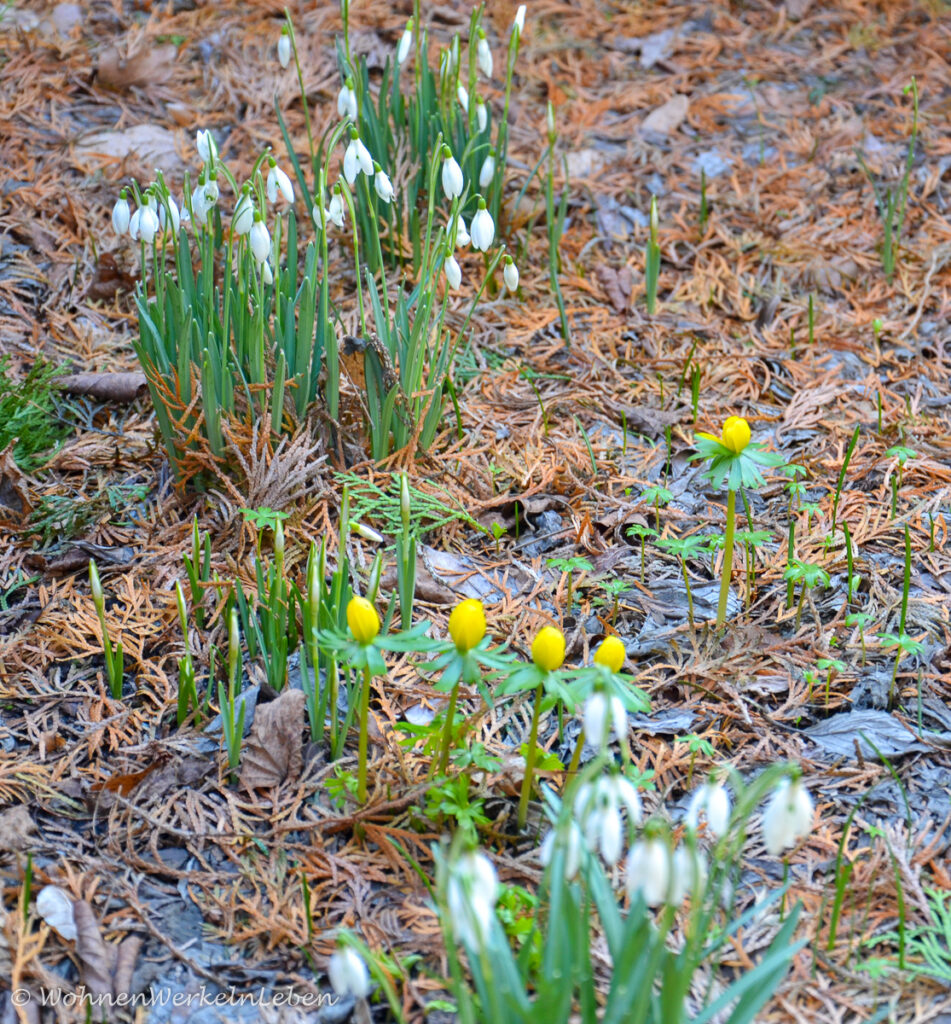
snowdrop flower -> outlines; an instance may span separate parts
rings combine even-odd
[[[498,895],[498,879],[493,865],[485,855],[475,850],[462,855],[451,867],[447,889],[447,905],[450,919],[457,938],[466,946],[477,949],[483,946],[488,936]]]
[[[408,22],[398,45],[397,56],[397,61],[399,65],[403,64],[409,55],[410,50],[413,42],[413,21],[411,18]]]
[[[480,188],[486,189],[493,181],[496,168],[495,149],[491,147],[489,153],[484,160],[480,169],[479,182]]]
[[[201,158],[206,164],[212,163],[217,157],[217,148],[214,139],[211,134],[210,130],[199,130],[196,135],[196,147]]]
[[[371,992],[371,982],[367,968],[363,960],[355,950],[347,947],[334,952],[328,963],[328,977],[332,988],[337,995],[343,997],[352,996],[356,998],[366,998]]]
[[[700,897],[706,884],[708,874],[706,861],[702,851],[681,845],[673,853],[671,881],[668,901],[673,905],[680,905],[687,896]]]
[[[165,204],[159,206],[158,213],[159,223],[164,230],[169,222],[173,233],[178,234],[181,221],[181,217],[179,209],[173,197],[170,194],[167,198],[167,210]]]
[[[477,55],[478,66],[486,78],[491,78],[493,69],[493,60],[491,50],[487,40],[485,32],[481,27],[478,32]]]
[[[278,57],[281,67],[285,69],[288,67],[291,57],[291,46],[290,37],[286,24],[282,29],[277,48]]]
[[[477,97],[476,104],[477,123],[479,132],[485,132],[488,122],[488,115],[486,105],[481,97]]]
[[[526,11],[526,4],[520,4],[517,10],[513,23],[513,27],[518,30],[520,35],[524,32],[524,28]]]
[[[472,219],[470,230],[472,243],[475,248],[484,252],[491,246],[494,239],[494,223],[491,215],[486,208],[485,200],[480,196],[478,200],[478,209]]]
[[[470,244],[471,238],[464,219],[461,215],[457,215],[449,224],[447,228],[448,237],[452,237],[453,231],[455,229],[455,242],[457,246],[465,246]]]
[[[465,112],[468,113],[469,101],[469,97],[467,89],[460,82],[457,86],[457,97],[460,104]]]
[[[349,117],[350,120],[356,122],[358,114],[357,100],[352,77],[348,77],[345,83],[338,94],[337,105],[338,115],[341,117]]]
[[[373,172],[373,160],[365,145],[359,137],[354,127],[351,131],[351,140],[345,153],[343,170],[345,179],[352,186],[360,172],[371,176]]]
[[[232,232],[236,235],[243,235],[249,232],[254,222],[254,205],[249,186],[245,185],[236,205],[232,221]]]
[[[202,193],[206,211],[216,204],[220,194],[218,184],[214,174],[204,186]]]
[[[140,215],[141,211],[138,207],[131,215],[129,225],[129,233],[130,237],[133,241],[137,241],[139,237],[139,229]]]
[[[123,189],[113,208],[112,215],[112,222],[115,233],[120,236],[124,234],[128,231],[131,217],[131,212],[129,203],[127,197],[127,191]]]
[[[586,701],[583,713],[584,733],[590,743],[600,750],[604,749],[610,741],[612,733],[621,743],[627,738],[627,715],[621,699],[596,690]],[[518,271],[509,257],[503,275],[506,285],[511,293],[516,290],[518,282]],[[514,282],[510,281],[509,268],[513,270]]]
[[[328,209],[328,218],[339,228],[344,228],[344,219],[346,208],[342,195],[339,191],[335,191],[330,201]]]
[[[462,171],[452,154],[448,146],[444,144],[442,152],[444,160],[442,170],[442,184],[445,195],[450,201],[461,195],[464,185]]]
[[[782,779],[774,792],[764,813],[762,823],[762,832],[767,851],[771,856],[776,856],[794,845],[810,831],[814,815],[813,800],[799,777],[791,781],[788,777]]]
[[[390,203],[393,199],[395,194],[394,189],[389,177],[381,168],[378,164],[374,163],[375,176],[374,183],[377,194],[383,202]]]
[[[270,167],[267,179],[266,188],[267,196],[270,203],[276,203],[278,192],[282,195],[286,202],[290,204],[294,202],[294,193],[292,184],[287,174],[278,166],[272,156],[269,160]]]
[[[729,824],[731,809],[730,797],[725,787],[721,783],[710,780],[695,791],[690,800],[684,822],[690,830],[696,832],[699,826],[701,815],[704,817],[708,831],[714,836],[718,838],[725,834]]]
[[[150,206],[146,205],[139,212],[139,218],[137,230],[139,238],[146,243],[151,243],[159,229],[159,223],[158,218],[155,212]]]
[[[574,798],[574,812],[582,828],[589,848],[599,848],[602,857],[608,865],[615,865],[622,854],[623,836],[622,808],[626,810],[631,824],[639,822],[641,817],[641,804],[635,788],[627,779],[619,774],[600,778],[595,783],[582,783]]]
[[[200,181],[192,193],[191,200],[191,207],[195,223],[202,227],[206,224],[207,214],[207,208],[205,200],[204,183]]]
[[[570,821],[566,830],[560,832],[556,829],[549,830],[540,847],[540,858],[542,865],[547,867],[551,862],[556,846],[562,847],[565,853],[564,870],[564,875],[567,880],[573,880],[579,872],[584,846],[584,837],[579,827],[575,821]]]
[[[273,273],[269,263],[266,259],[261,265],[262,281],[265,286],[270,286],[273,282]]]
[[[254,220],[249,233],[249,240],[252,253],[257,263],[262,263],[270,256],[271,248],[271,243],[268,230],[261,217],[260,212],[254,214]]]
[[[627,888],[632,901],[640,894],[648,907],[656,907],[668,901],[672,886],[672,860],[669,848],[665,839],[655,836],[636,842],[629,852],[627,863]]]
[[[454,256],[450,253],[446,259],[444,265],[444,270],[448,283],[453,290],[458,289],[461,283],[461,269]]]

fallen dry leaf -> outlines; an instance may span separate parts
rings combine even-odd
[[[149,50],[138,50],[126,56],[115,46],[111,46],[101,53],[97,69],[97,77],[99,84],[107,88],[122,90],[135,86],[152,87],[164,83],[170,78],[173,65],[177,55],[177,47],[171,43],[157,46]]]
[[[689,104],[688,97],[683,94],[675,94],[672,98],[646,116],[640,127],[641,134],[669,135],[676,131],[686,117]]]
[[[129,403],[142,396],[147,389],[147,382],[144,373],[137,371],[132,372],[100,373],[82,373],[62,376],[55,381],[59,388],[73,395],[88,395],[102,401],[112,401],[122,403]]]
[[[110,301],[115,298],[119,291],[131,291],[135,288],[136,276],[121,271],[111,253],[102,253],[98,260],[93,278],[86,292],[86,297],[93,300],[104,301]]]
[[[18,804],[0,813],[0,852],[6,853],[29,849],[32,845],[32,836],[35,830],[35,826],[26,805]]]
[[[247,789],[268,788],[298,776],[303,765],[302,744],[302,730],[304,722],[305,696],[302,690],[291,689],[283,692],[275,701],[257,708],[253,728],[244,745],[240,778],[241,785]]]
[[[80,900],[73,903],[73,914],[77,935],[76,940],[77,950],[81,963],[82,980],[91,996],[113,996],[112,974],[115,961],[115,950],[107,946],[103,941],[95,915],[88,902]]]
[[[133,155],[138,158],[142,178],[153,177],[155,169],[160,169],[168,176],[176,176],[183,165],[175,148],[176,135],[168,129],[155,124],[140,124],[121,130],[102,129],[86,134],[76,142],[72,154],[74,164],[81,170],[93,172],[109,161],[121,161]]]
[[[630,268],[626,265],[618,270],[604,264],[597,266],[596,275],[616,313],[621,313],[629,311],[631,295],[634,285],[634,275]]]

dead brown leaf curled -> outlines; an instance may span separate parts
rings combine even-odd
[[[274,702],[258,707],[251,733],[244,745],[240,779],[242,787],[249,790],[276,786],[299,775],[302,767],[302,730],[304,722],[305,696],[301,690],[286,690]]]

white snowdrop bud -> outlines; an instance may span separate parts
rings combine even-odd
[[[485,200],[479,196],[477,213],[473,216],[470,228],[470,232],[473,246],[477,249],[484,252],[491,246],[494,239],[494,224],[491,214],[487,211]]]
[[[776,856],[794,845],[809,832],[812,826],[814,814],[814,804],[800,777],[792,781],[788,778],[783,778],[772,795],[763,816],[762,825],[762,834],[769,855]]]
[[[488,122],[488,114],[486,104],[479,96],[476,101],[476,109],[477,123],[479,132],[485,132]]]
[[[398,45],[397,56],[397,61],[399,65],[403,64],[409,55],[413,42],[413,20],[410,19],[402,35]]]
[[[673,852],[671,882],[668,900],[670,904],[676,906],[681,904],[687,896],[698,899],[702,897],[708,874],[706,862],[702,851],[681,845]]]
[[[371,992],[371,983],[367,968],[363,960],[355,950],[348,947],[335,951],[328,963],[328,975],[331,986],[338,996],[345,997],[366,998]]]
[[[462,855],[451,867],[447,890],[447,901],[450,920],[457,938],[469,948],[481,949],[487,940],[498,895],[498,880],[494,867],[485,855],[476,850]]]
[[[450,201],[462,194],[464,183],[463,176],[460,166],[452,155],[448,146],[444,146],[443,151],[442,184],[445,195]]]
[[[518,8],[513,22],[513,26],[521,35],[524,31],[524,28],[527,4],[521,4]]]
[[[268,261],[264,261],[261,265],[262,281],[265,286],[273,285],[273,273]]]
[[[148,206],[141,207],[138,225],[138,234],[142,241],[150,243],[154,240],[155,236],[159,229],[159,222],[155,211]]]
[[[491,184],[494,178],[496,167],[496,163],[494,150],[490,150],[483,162],[480,170],[479,179],[480,188],[485,189]]]
[[[449,223],[447,230],[447,235],[451,237],[455,226],[455,242],[458,247],[469,245],[471,241],[470,235],[464,219],[460,214]]]
[[[453,290],[458,289],[461,283],[461,269],[454,256],[450,254],[445,261],[444,266],[444,270],[448,283]]]
[[[685,818],[686,826],[693,831],[697,831],[702,815],[711,834],[718,838],[725,834],[729,825],[731,806],[729,794],[721,783],[709,781],[692,794]]]
[[[671,855],[666,840],[655,837],[645,839],[633,845],[629,853],[627,863],[627,888],[632,900],[641,894],[649,907],[657,907],[666,902],[671,891]]]
[[[199,130],[196,135],[196,147],[200,157],[206,164],[214,161],[217,157],[217,148],[214,139],[211,134],[210,130]]]
[[[346,82],[338,94],[337,107],[339,117],[347,117],[352,121],[356,122],[358,114],[357,99],[353,84],[352,78],[348,78]]]
[[[249,234],[249,240],[252,253],[256,262],[262,263],[269,257],[271,246],[269,232],[261,217],[261,213],[256,213]]]
[[[254,206],[249,187],[246,186],[237,202],[232,220],[232,230],[235,235],[243,235],[249,232],[254,222]]]
[[[484,30],[480,28],[477,46],[477,60],[479,68],[487,78],[491,78],[493,70],[493,60],[491,50]]]
[[[387,174],[377,165],[375,165],[375,174],[374,183],[377,194],[385,203],[390,203],[393,199],[395,194],[393,186]]]
[[[277,48],[278,57],[281,67],[285,69],[288,67],[292,53],[291,43],[289,33],[285,25],[280,37]]]
[[[460,82],[457,86],[457,98],[464,111],[468,114],[469,98],[467,89]]]
[[[127,199],[127,191],[123,189],[113,208],[112,215],[112,222],[114,230],[117,235],[123,235],[128,231],[131,218],[131,211],[129,203]]]
[[[540,850],[540,858],[542,865],[546,867],[550,864],[557,845],[563,847],[565,855],[564,868],[564,875],[567,880],[573,880],[578,874],[585,845],[584,837],[576,822],[572,821],[567,825],[567,833],[563,835],[556,830],[549,831],[542,842]]]

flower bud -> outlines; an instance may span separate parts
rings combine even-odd
[[[89,566],[89,572],[90,584],[93,600],[97,608],[103,605],[104,601],[103,593],[97,567],[94,561],[90,559]]]
[[[764,841],[769,855],[776,856],[794,845],[810,831],[814,816],[814,804],[800,777],[792,781],[784,777],[776,788],[763,815],[762,830]]]
[[[278,57],[281,67],[285,69],[288,67],[291,57],[292,51],[289,33],[287,27],[288,26],[284,26],[278,43],[277,50]]]
[[[619,673],[626,658],[626,650],[622,641],[616,636],[606,636],[595,652],[593,659],[594,663],[604,666],[613,673]]]
[[[386,173],[377,165],[374,182],[376,193],[383,202],[390,203],[393,199],[395,195],[394,189],[390,179]]]
[[[478,132],[485,132],[488,122],[488,114],[485,102],[479,96],[476,101],[476,109]]]
[[[201,158],[206,164],[213,163],[217,156],[217,148],[213,137],[210,130],[199,130],[196,135],[196,147]]]
[[[467,599],[456,606],[450,616],[448,626],[449,632],[458,652],[464,654],[476,647],[484,638],[486,631],[486,618],[482,602],[476,599]]]
[[[371,982],[367,968],[363,960],[355,950],[348,947],[337,950],[330,958],[327,970],[329,982],[337,996],[345,998],[349,996],[360,999],[366,998],[371,992]]]
[[[256,262],[262,263],[269,257],[271,245],[268,229],[261,219],[260,213],[255,213],[254,221],[249,233],[249,238],[251,250]]]
[[[479,68],[487,78],[491,78],[493,70],[493,57],[484,30],[480,28],[477,46],[477,60]]]
[[[127,194],[124,188],[120,193],[120,197],[115,204],[112,213],[112,221],[113,227],[117,235],[124,235],[128,230],[131,217],[131,213],[130,206],[126,197]]]
[[[413,40],[413,20],[410,18],[402,35],[398,46],[397,55],[397,62],[400,66],[404,63],[409,55]]]
[[[546,626],[539,631],[532,644],[531,651],[533,661],[538,668],[545,672],[551,672],[560,668],[564,661],[566,648],[565,639],[561,631],[551,626]]]
[[[464,185],[464,181],[461,168],[446,146],[443,150],[444,161],[442,169],[442,186],[447,199],[451,200],[461,195]]]
[[[524,28],[527,5],[521,3],[517,9],[515,17],[513,21],[513,28],[517,30],[520,35],[524,32]]]
[[[357,99],[353,84],[352,78],[348,78],[338,94],[337,107],[339,117],[346,117],[355,122],[357,121],[358,113]]]
[[[627,889],[633,901],[640,893],[648,906],[655,907],[667,902],[672,886],[672,858],[667,842],[658,836],[637,842],[630,850],[627,863]]]
[[[475,949],[481,949],[487,940],[498,895],[498,877],[491,862],[483,853],[472,851],[461,856],[451,865],[447,889],[447,907],[450,921],[456,936],[465,946]]]
[[[142,241],[148,244],[152,243],[159,228],[158,218],[154,210],[148,206],[143,206],[139,212],[138,234]]]
[[[494,239],[495,226],[491,215],[486,208],[485,200],[479,197],[477,213],[473,216],[470,229],[472,243],[475,248],[484,252],[491,246]]]
[[[503,277],[505,284],[509,292],[514,294],[518,288],[519,278],[518,270],[511,257],[506,255],[504,264]]]
[[[357,642],[365,646],[370,644],[378,634],[380,630],[380,622],[377,612],[371,603],[363,597],[355,596],[348,603],[346,615],[349,628]]]
[[[729,794],[724,786],[720,782],[708,781],[692,795],[685,819],[686,826],[692,831],[696,831],[699,826],[701,814],[705,820],[708,831],[714,836],[718,838],[726,833],[730,821],[731,805]]]
[[[232,221],[232,230],[234,234],[240,236],[248,233],[253,225],[255,212],[249,186],[246,185],[236,205]]]
[[[496,162],[494,152],[492,149],[484,160],[480,169],[479,180],[479,184],[480,188],[485,189],[491,184],[494,178],[496,167]]]
[[[461,269],[457,261],[451,253],[446,259],[444,265],[444,270],[447,281],[451,289],[458,289],[461,283]]]
[[[751,430],[746,420],[738,416],[731,416],[725,421],[722,431],[722,443],[735,454],[742,452],[749,443],[751,438]]]

